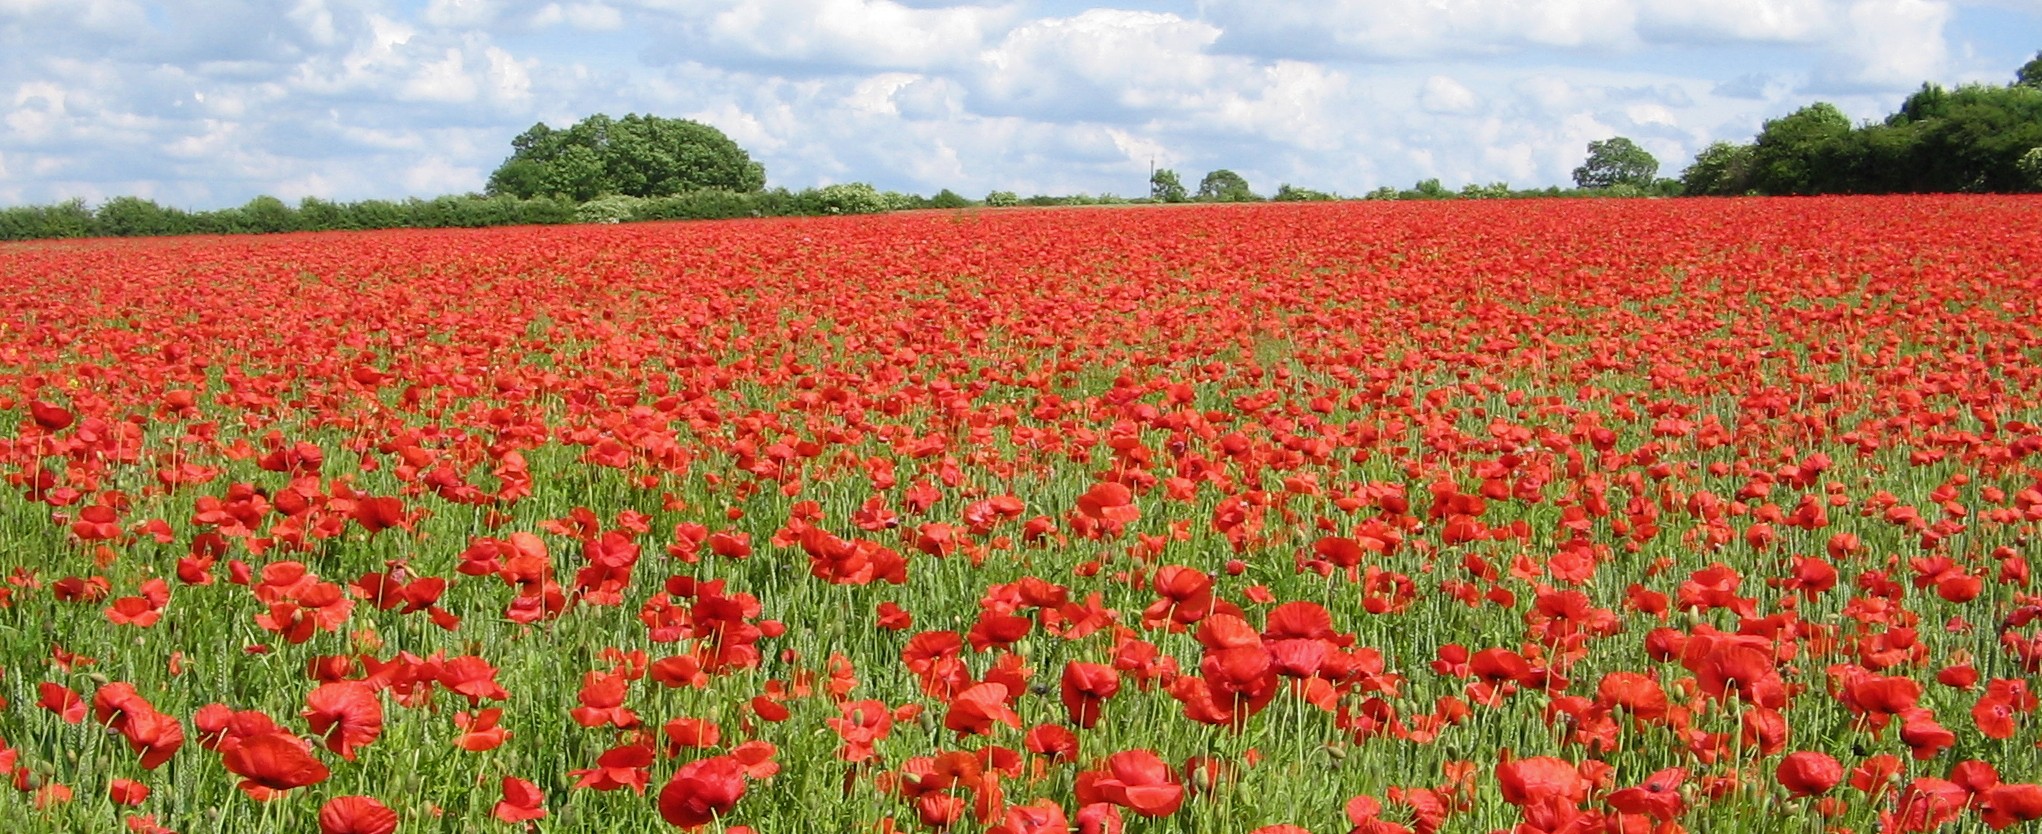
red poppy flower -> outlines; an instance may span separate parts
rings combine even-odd
[[[1008,807],[1000,823],[988,829],[986,834],[1069,834],[1070,825],[1061,806],[1048,799],[1040,799],[1028,805],[1012,806]]]
[[[1086,517],[1106,522],[1111,525],[1122,526],[1131,523],[1141,517],[1138,508],[1134,506],[1132,491],[1123,484],[1111,482],[1097,483],[1077,499],[1078,510]]]
[[[342,681],[322,684],[307,696],[307,709],[302,713],[314,735],[323,736],[326,748],[350,761],[355,759],[355,748],[374,742],[382,731],[384,718],[380,696],[369,685],[356,681]]]
[[[1185,792],[1174,770],[1155,753],[1146,749],[1135,749],[1112,754],[1106,761],[1107,775],[1093,782],[1093,789],[1106,801],[1150,817],[1164,817],[1175,813],[1183,803]]]
[[[1813,796],[1825,793],[1842,781],[1843,771],[1841,764],[1829,754],[1817,751],[1798,751],[1785,756],[1776,769],[1776,780],[1794,797]]]
[[[1557,758],[1544,756],[1513,761],[1506,751],[1494,770],[1506,802],[1520,806],[1551,802],[1577,805],[1586,799],[1591,785],[1574,765]]]
[[[628,744],[609,749],[598,757],[596,767],[573,771],[568,774],[579,778],[574,787],[590,788],[600,791],[610,791],[628,787],[638,793],[644,793],[649,777],[648,769],[654,758],[653,750],[638,744]]]
[[[1995,831],[2004,829],[2018,823],[2042,819],[2042,785],[2022,783],[2007,783],[1989,787],[1978,796],[1977,807],[1980,818]]]
[[[628,681],[623,675],[591,671],[586,676],[578,697],[581,705],[569,711],[575,722],[585,727],[612,725],[623,728],[635,727],[639,722],[638,714],[623,705],[627,693]]]
[[[1641,785],[1625,788],[1611,793],[1606,800],[1610,806],[1623,813],[1644,815],[1663,822],[1679,817],[1686,809],[1685,801],[1679,790],[1688,775],[1684,768],[1669,768],[1653,774]]]
[[[1077,834],[1122,834],[1124,826],[1118,806],[1105,802],[1094,802],[1081,807],[1075,817]]]
[[[1020,716],[1005,702],[1010,692],[1006,686],[998,683],[979,683],[958,694],[945,713],[944,726],[957,732],[960,736],[990,734],[995,723],[1019,729]]]
[[[440,664],[438,678],[439,682],[450,691],[467,698],[471,707],[476,706],[483,700],[506,700],[510,695],[496,682],[497,669],[481,657],[463,656],[449,659]]]
[[[184,729],[176,719],[151,709],[130,712],[120,731],[132,750],[140,756],[139,765],[145,769],[153,770],[169,760],[185,743]]]
[[[343,796],[333,798],[322,805],[318,815],[321,834],[392,834],[398,826],[399,819],[396,813],[376,799],[365,796]]]
[[[41,681],[38,685],[39,705],[62,718],[65,722],[74,724],[81,723],[87,715],[87,705],[81,695],[73,690],[60,684]]]
[[[1082,729],[1091,729],[1098,721],[1102,704],[1119,691],[1121,680],[1118,672],[1111,667],[1101,664],[1073,661],[1066,664],[1060,683],[1060,697],[1071,723]]]
[[[470,752],[481,752],[497,748],[511,737],[511,733],[499,726],[503,712],[502,708],[488,708],[473,713],[461,712],[455,714],[454,722],[461,731],[454,739],[455,746]]]
[[[228,770],[243,777],[240,788],[259,801],[271,799],[286,791],[322,782],[329,777],[329,768],[312,755],[312,747],[296,736],[281,732],[271,732],[233,740],[222,744],[223,761]]]
[[[111,802],[118,805],[132,806],[139,805],[146,801],[151,792],[146,784],[128,778],[116,778],[110,781],[108,795]]]
[[[659,793],[658,806],[662,818],[670,824],[686,829],[697,828],[711,823],[730,812],[745,793],[744,768],[736,759],[729,756],[717,756],[691,762],[682,766]]]
[[[533,782],[519,778],[506,776],[502,781],[503,799],[494,806],[493,813],[497,820],[507,823],[517,823],[546,818],[547,812],[543,807],[544,795]]]

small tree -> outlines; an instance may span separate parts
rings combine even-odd
[[[489,177],[488,192],[526,198],[555,195],[582,202],[613,193],[641,197],[667,196],[707,188],[753,193],[764,188],[764,169],[733,141],[712,126],[688,120],[630,114],[619,120],[598,113],[559,131],[541,122],[512,139],[513,154]]]
[[[1280,185],[1272,200],[1282,202],[1331,201],[1339,198],[1330,193],[1306,188],[1296,187],[1286,183]]]
[[[1227,202],[1243,202],[1260,200],[1252,191],[1247,181],[1240,175],[1228,169],[1219,169],[1209,173],[1201,180],[1197,194],[1200,200]]]
[[[295,231],[299,225],[296,211],[277,197],[260,194],[241,207],[242,219],[248,231],[260,233],[277,233]]]
[[[2038,51],[2035,57],[2022,66],[2017,72],[2015,86],[2021,86],[2042,89],[2042,51]]]
[[[1740,145],[1718,140],[1700,151],[1693,162],[1681,175],[1680,182],[1683,193],[1690,196],[1730,196],[1744,193],[1749,186],[1752,148],[1748,145]]]
[[[137,197],[123,196],[108,200],[97,209],[95,215],[101,233],[114,236],[137,236],[170,234],[174,232],[169,215],[162,207],[152,201]]]
[[[1577,186],[1586,189],[1603,189],[1622,184],[1643,189],[1650,186],[1658,170],[1658,161],[1648,152],[1638,146],[1629,138],[1618,136],[1610,139],[1590,142],[1587,147],[1588,157],[1584,164],[1573,171],[1573,178]]]
[[[2026,178],[2026,188],[2031,191],[2042,192],[2042,146],[2038,146],[2025,152],[2016,163],[2018,171]]]
[[[1168,203],[1180,203],[1188,200],[1188,192],[1175,171],[1171,169],[1159,169],[1151,175],[1151,200]]]

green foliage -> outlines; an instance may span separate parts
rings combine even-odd
[[[764,188],[764,171],[743,149],[714,127],[694,121],[633,114],[617,120],[598,113],[560,131],[539,123],[513,139],[513,154],[489,177],[488,194],[520,197],[559,196],[581,203],[612,194],[643,198],[669,196],[703,188],[750,193]]]
[[[93,215],[81,199],[73,199],[56,205],[13,208],[0,211],[0,239],[17,240],[51,238],[74,238],[89,237],[100,233]]]
[[[1718,141],[1711,144],[1698,153],[1694,161],[1681,175],[1680,182],[1685,193],[1692,196],[1722,196],[1742,194],[1750,187],[1751,146]]]
[[[629,219],[634,221],[659,220],[722,219],[765,216],[780,216],[795,213],[792,207],[793,195],[783,189],[745,193],[713,189],[702,189],[668,197],[654,198],[641,201]]]
[[[1150,200],[1168,203],[1181,203],[1189,200],[1189,195],[1179,176],[1173,169],[1158,169],[1152,174],[1151,183]]]
[[[2018,160],[2016,167],[2025,179],[2026,189],[2030,191],[2042,191],[2042,145],[2030,149]]]
[[[1248,181],[1240,175],[1228,169],[1220,169],[1208,173],[1201,179],[1197,194],[1198,199],[1205,201],[1230,202],[1248,202],[1261,199],[1251,191]]]
[[[1586,189],[1605,189],[1621,185],[1642,189],[1649,187],[1657,174],[1659,163],[1653,156],[1627,137],[1617,136],[1606,140],[1592,141],[1587,146],[1587,160],[1571,174],[1577,186]]]
[[[1851,122],[1838,108],[1827,102],[1817,102],[1784,117],[1767,121],[1753,144],[1751,175],[1753,187],[1767,194],[1812,194],[1833,190],[1841,180],[1839,153],[1851,134]]]
[[[890,200],[872,185],[860,182],[827,185],[807,193],[806,198],[810,205],[810,211],[804,213],[823,214],[864,214],[877,213],[889,210]]]
[[[1280,185],[1272,200],[1283,202],[1325,201],[1337,200],[1338,197],[1330,193],[1296,187],[1286,183]]]
[[[2035,189],[2034,181],[2020,166],[2025,153],[2042,144],[2042,87],[1968,84],[1954,89],[1924,83],[1885,121],[1853,128],[1842,112],[1823,102],[1769,122],[1750,145],[1715,144],[1704,150],[1681,178],[1688,194],[1743,194],[2011,192]]]
[[[1499,181],[1483,185],[1471,183],[1463,187],[1459,193],[1460,197],[1470,199],[1494,199],[1507,198],[1513,196],[1513,192],[1508,183]]]
[[[988,193],[984,201],[985,205],[992,207],[1012,207],[1020,204],[1020,199],[1015,192],[996,190]]]
[[[260,233],[280,233],[298,230],[297,212],[274,196],[262,195],[252,199],[241,208],[245,231]]]
[[[124,196],[111,199],[100,206],[94,214],[98,233],[111,236],[152,236],[174,234],[181,224],[181,220],[153,201],[138,197]]]
[[[632,218],[644,202],[641,198],[631,196],[614,194],[581,203],[574,209],[574,220],[579,223],[618,223]]]
[[[1413,188],[1399,196],[1404,199],[1443,199],[1453,196],[1452,192],[1445,188],[1438,178],[1430,178],[1417,182]]]
[[[2034,58],[2025,64],[2017,71],[2015,85],[2030,88],[2042,89],[2042,51],[2038,51]]]
[[[973,203],[968,199],[948,189],[943,189],[928,201],[930,208],[941,209],[955,209],[972,207]]]
[[[348,228],[345,207],[339,204],[309,196],[302,199],[297,209],[300,225],[307,230],[327,230]]]

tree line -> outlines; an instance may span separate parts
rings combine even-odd
[[[2008,85],[1967,84],[1953,89],[1926,83],[1882,122],[1854,125],[1833,105],[1820,101],[1768,122],[1751,142],[1741,144],[1718,142],[1702,150],[1681,177],[1682,192],[1692,195],[1783,195],[2042,191],[2042,53]]]
[[[630,114],[618,120],[599,113],[561,130],[539,123],[513,139],[511,156],[491,174],[485,192],[420,199],[337,202],[308,197],[293,205],[265,195],[233,208],[190,212],[138,197],[117,197],[91,208],[83,200],[0,209],[0,240],[488,226],[853,214],[919,209],[1161,202],[1239,202],[1263,200],[1243,176],[1226,168],[1207,173],[1193,192],[1171,168],[1152,171],[1147,197],[1022,195],[996,190],[975,201],[945,189],[930,198],[851,183],[805,189],[765,188],[765,169],[720,130],[694,121]],[[1361,199],[1468,199],[1568,196],[1792,195],[1951,192],[2042,192],[2042,52],[2006,85],[1968,84],[1951,89],[1927,82],[1882,122],[1853,125],[1835,105],[1821,101],[1767,122],[1749,143],[1717,142],[1701,150],[1678,178],[1658,177],[1659,162],[1626,136],[1590,142],[1584,164],[1572,173],[1576,188],[1514,189],[1506,183],[1470,184],[1455,191],[1430,178],[1407,189],[1378,188]],[[1336,194],[1283,183],[1267,200],[1302,201],[1342,199]]]

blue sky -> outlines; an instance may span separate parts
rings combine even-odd
[[[2004,83],[2042,44],[2042,0],[1292,0],[984,0],[186,0],[0,0],[0,205],[136,194],[190,209],[237,205],[258,194],[351,200],[479,191],[516,134],[540,120],[561,127],[595,111],[693,118],[721,127],[765,165],[770,184],[795,188],[856,180],[903,191],[1144,194],[1151,161],[1194,183],[1206,170],[1232,168],[1265,195],[1284,183],[1352,194],[1437,176],[1449,187],[1502,181],[1523,187],[1565,183],[1590,140],[1628,135],[1660,158],[1662,175],[1674,175],[1710,140],[1748,140],[1765,119],[1826,99],[1860,120],[1881,118],[1922,81]]]

